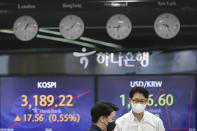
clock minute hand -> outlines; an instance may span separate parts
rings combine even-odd
[[[122,24],[118,24],[118,26],[113,26],[114,29],[115,27],[118,31],[119,29],[121,25]]]
[[[68,31],[73,28],[76,24],[78,22],[75,22],[75,23],[70,26],[70,27],[65,30]]]
[[[170,33],[170,28],[168,24],[163,24],[167,29]]]

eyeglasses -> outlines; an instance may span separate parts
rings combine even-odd
[[[144,104],[148,101],[144,99],[133,99],[133,101],[132,99],[133,103],[137,104],[138,103]]]

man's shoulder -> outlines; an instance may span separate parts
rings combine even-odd
[[[121,123],[128,120],[129,118],[130,116],[131,118],[130,113],[129,111],[128,113],[127,113],[120,117],[116,120],[116,124]]]
[[[147,118],[157,121],[161,121],[161,119],[157,116],[156,115],[151,113],[152,112],[145,111],[146,117]]]
[[[152,113],[148,111],[145,110],[144,112],[146,116],[152,117],[155,118],[158,116],[156,116]]]
[[[89,129],[88,131],[102,131],[100,128],[95,125],[92,125]]]
[[[91,128],[87,131],[98,131],[98,130],[94,128]]]

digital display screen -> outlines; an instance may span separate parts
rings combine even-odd
[[[106,76],[98,78],[98,100],[106,100],[118,105],[121,109],[115,113],[117,113],[117,118],[130,111],[131,107],[128,101],[130,89],[136,86],[141,86],[146,88],[150,92],[149,97],[147,105],[146,110],[151,112],[161,118],[164,124],[166,131],[175,131],[173,130],[182,131],[188,130],[191,131],[196,131],[195,120],[195,96],[196,98],[195,91],[195,76]]]
[[[94,77],[4,77],[0,79],[0,93],[1,97],[0,120],[0,131],[8,130],[11,131],[66,131],[83,131],[88,130],[91,124],[90,110],[94,103]]]

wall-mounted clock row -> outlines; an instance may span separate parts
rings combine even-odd
[[[108,34],[112,39],[117,40],[121,40],[125,39],[130,36],[133,27],[132,22],[126,15],[120,14],[115,14],[109,18],[106,24],[106,30]],[[156,19],[154,23],[154,29],[157,35],[161,38],[166,39],[170,39],[174,37],[179,33],[180,29],[180,22],[178,18],[174,15],[169,13],[166,13],[159,15]],[[67,39],[74,40],[78,39],[83,33],[85,28],[84,22],[83,21],[79,16],[73,15],[67,15],[61,20],[59,26],[59,30],[63,37]],[[20,16],[15,22],[13,28],[14,33],[17,38],[22,41],[28,41],[33,39],[37,34],[39,29],[38,24],[35,19],[30,16]]]

